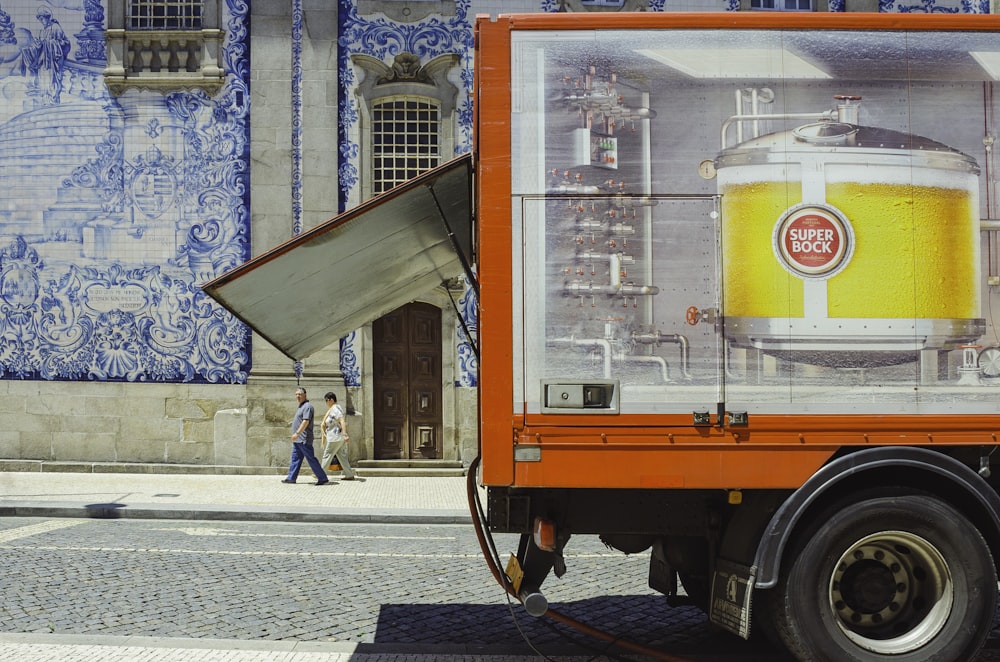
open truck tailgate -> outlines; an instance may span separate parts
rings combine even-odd
[[[369,322],[413,300],[447,280],[462,275],[472,260],[472,157],[468,153],[396,187],[269,250],[202,286],[203,290],[291,359],[300,360]]]

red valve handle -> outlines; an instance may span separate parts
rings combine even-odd
[[[700,317],[699,311],[697,307],[692,306],[687,309],[686,314],[686,321],[688,324],[693,326],[698,324]]]

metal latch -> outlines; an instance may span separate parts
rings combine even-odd
[[[557,380],[542,380],[542,411],[548,413],[618,413],[619,382],[615,380],[589,380],[580,382]]]
[[[731,411],[727,413],[727,424],[730,426],[748,426],[748,413],[745,411]]]

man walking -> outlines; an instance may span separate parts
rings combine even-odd
[[[314,432],[314,406],[308,401],[306,389],[299,387],[295,393],[299,405],[292,422],[292,432],[291,436],[292,448],[289,472],[283,483],[295,483],[304,458],[317,478],[317,486],[329,484],[329,480],[314,452],[313,446]]]

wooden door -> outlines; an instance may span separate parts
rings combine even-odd
[[[429,304],[412,302],[373,322],[373,339],[374,451],[375,459],[430,459],[442,457],[441,431],[442,427],[441,336],[441,310]]]

